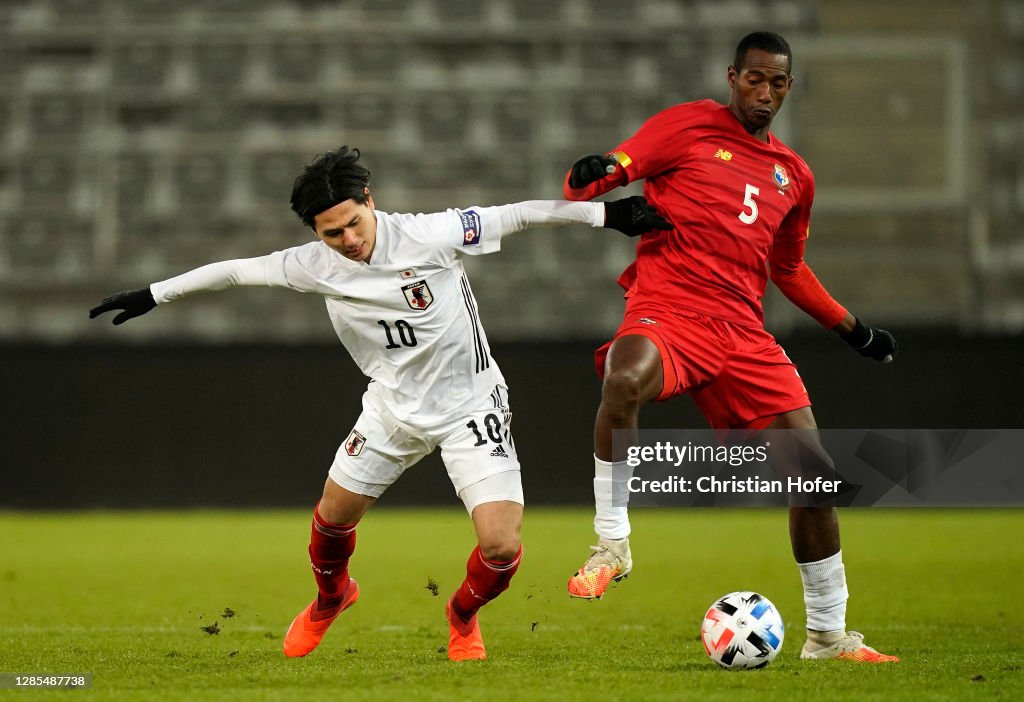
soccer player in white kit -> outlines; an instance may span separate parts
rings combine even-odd
[[[468,560],[466,579],[445,604],[449,630],[448,657],[454,661],[486,658],[476,612],[506,589],[522,558],[520,531],[524,503],[518,459],[512,438],[506,382],[492,357],[460,256],[498,252],[503,236],[532,226],[577,223],[614,228],[631,236],[669,225],[639,196],[613,202],[532,201],[500,206],[453,209],[433,214],[394,214],[377,211],[369,190],[370,171],[359,162],[359,150],[343,147],[316,158],[295,181],[290,205],[317,240],[260,257],[213,263],[141,289],[118,292],[90,311],[90,318],[111,310],[123,310],[113,319],[115,325],[192,294],[239,286],[281,287],[323,295],[338,338],[371,382],[363,396],[363,412],[338,450],[313,516],[309,554],[319,594],[293,621],[282,644],[285,656],[304,656],[316,648],[337,616],[358,600],[359,588],[347,569],[355,547],[356,525],[377,498],[406,470],[439,446],[453,487],[472,517],[478,541]]]

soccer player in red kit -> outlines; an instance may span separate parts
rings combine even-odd
[[[636,259],[618,279],[627,300],[624,320],[612,341],[596,352],[596,367],[603,379],[602,398],[595,422],[595,529],[600,539],[590,558],[568,583],[571,596],[591,599],[601,597],[610,582],[623,579],[633,567],[628,543],[627,484],[633,469],[613,449],[613,430],[637,431],[639,406],[689,392],[713,429],[815,429],[808,395],[793,363],[764,327],[761,301],[769,277],[788,299],[826,328],[832,329],[864,356],[888,363],[898,349],[890,333],[864,325],[828,294],[803,259],[814,192],[814,179],[806,163],[768,130],[793,83],[791,48],[782,36],[760,31],[741,39],[727,75],[731,93],[728,106],[708,99],[677,105],[654,115],[630,138],[608,154],[583,156],[570,170],[563,192],[568,199],[587,200],[641,178],[646,200],[672,223],[672,231],[645,233],[637,245]],[[866,646],[860,633],[845,631],[847,589],[834,507],[789,507],[791,544],[802,577],[807,615],[807,639],[800,658],[886,662],[899,660]],[[832,465],[812,430],[816,460]]]

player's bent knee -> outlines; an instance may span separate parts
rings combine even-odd
[[[605,376],[602,388],[602,397],[605,402],[610,402],[617,405],[636,405],[647,400],[647,388],[650,384],[642,370],[634,368],[617,369]]]
[[[508,537],[504,538],[482,539],[479,544],[481,553],[486,560],[500,562],[508,562],[513,560],[519,552],[521,545],[519,538]]]
[[[324,492],[317,506],[317,510],[321,517],[328,522],[336,524],[356,524],[377,499],[371,496],[357,493],[341,486],[329,478],[325,484]]]

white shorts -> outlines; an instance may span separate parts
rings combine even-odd
[[[363,394],[363,410],[353,429],[339,448],[329,472],[330,478],[343,488],[362,495],[377,498],[409,468],[440,446],[444,464],[456,492],[470,513],[480,503],[506,500],[524,504],[519,462],[510,430],[511,417],[505,386],[498,387],[461,418],[427,429],[410,427],[395,418],[375,392],[368,390]]]

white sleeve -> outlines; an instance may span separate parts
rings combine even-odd
[[[217,291],[232,287],[246,286],[269,287],[285,287],[302,292],[317,292],[317,280],[300,260],[304,247],[295,247],[256,258],[240,259],[212,263],[163,281],[151,284],[150,289],[157,304],[169,302],[197,293]]]
[[[536,226],[552,226],[578,223],[599,227],[603,226],[605,219],[604,203],[600,202],[574,202],[558,200],[535,200],[498,206],[474,207],[463,210],[449,210],[448,213],[454,213],[457,221],[453,244],[458,252],[466,254],[484,254],[499,250],[501,239],[506,235]]]

